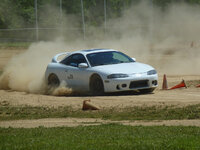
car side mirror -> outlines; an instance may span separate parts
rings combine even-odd
[[[136,61],[136,58],[132,58],[133,61]]]
[[[77,65],[79,66],[77,67],[82,68],[88,68],[88,64],[86,63],[81,63]]]

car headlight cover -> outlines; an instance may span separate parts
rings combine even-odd
[[[151,70],[147,72],[147,75],[152,75],[157,74],[157,71],[155,70]]]
[[[107,76],[108,79],[119,78],[125,78],[129,76],[126,74],[112,74]]]

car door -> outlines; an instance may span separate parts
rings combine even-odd
[[[89,90],[88,89],[89,79],[89,75],[88,68],[80,68],[77,66],[81,63],[87,63],[87,62],[85,58],[82,54],[73,54],[64,60],[60,62],[65,65],[64,72],[65,80],[69,86],[76,90],[83,91]]]

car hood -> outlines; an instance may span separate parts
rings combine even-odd
[[[101,72],[107,74],[112,74],[119,73],[128,74],[143,73],[148,71],[154,69],[154,68],[146,64],[138,63],[139,62],[134,62],[132,63],[123,63],[119,64],[105,65],[93,67],[93,69],[99,72]]]

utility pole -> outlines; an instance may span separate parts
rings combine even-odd
[[[62,12],[63,14],[62,9],[62,0],[60,0],[60,33],[62,36],[63,30],[63,24],[62,26],[63,21],[62,20],[63,16]]]
[[[106,4],[106,0],[104,0],[104,32],[106,35],[107,22],[107,11]]]
[[[85,26],[84,13],[83,0],[81,0],[81,7],[82,17],[82,21],[83,35],[83,39],[85,39]]]
[[[60,0],[60,17],[62,21],[62,0]]]
[[[151,13],[150,24],[150,33],[151,45],[153,45],[153,44],[154,32],[153,34],[154,30],[154,7],[153,0],[150,0]]]
[[[39,36],[38,27],[38,20],[37,7],[37,0],[35,0],[35,4],[34,2],[35,8],[35,25],[36,37],[36,41],[38,41],[38,34]]]

